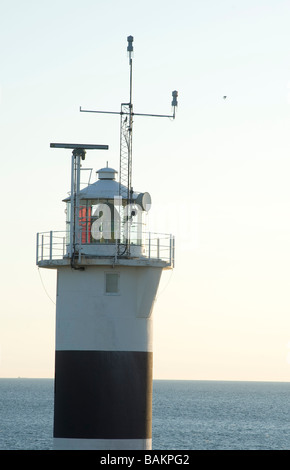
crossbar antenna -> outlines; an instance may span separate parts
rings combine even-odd
[[[132,147],[133,117],[136,116],[141,116],[166,118],[175,119],[176,113],[178,92],[175,89],[172,93],[172,100],[171,104],[173,110],[171,115],[165,114],[159,114],[137,113],[133,112],[132,93],[132,70],[133,36],[127,36],[127,50],[129,58],[130,77],[129,86],[129,102],[125,103],[121,103],[121,107],[120,111],[89,110],[80,108],[80,112],[107,114],[113,114],[120,115],[120,151],[119,174],[119,197],[125,200],[128,205],[132,203],[133,188],[132,185]],[[119,241],[118,250],[118,254],[130,254],[130,233],[126,233],[126,242],[124,250],[121,253],[121,241]]]

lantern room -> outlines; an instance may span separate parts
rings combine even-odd
[[[100,256],[113,256],[116,252],[116,246],[119,250],[119,254],[125,253],[131,256],[142,256],[142,247],[145,230],[145,216],[151,205],[151,198],[149,193],[140,193],[130,192],[116,180],[117,171],[107,166],[96,171],[98,180],[65,199],[67,216],[66,223],[68,240],[73,240],[74,252],[85,255]]]

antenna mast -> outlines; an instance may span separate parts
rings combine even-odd
[[[127,50],[129,54],[130,78],[130,99],[129,103],[121,103],[120,122],[120,155],[119,178],[120,185],[119,188],[119,195],[127,200],[130,205],[132,198],[132,141],[133,115],[132,92],[132,63],[133,41],[133,36],[127,37],[128,43]]]
[[[80,108],[80,112],[85,112],[107,114],[120,114],[120,153],[119,176],[119,189],[120,203],[122,206],[122,198],[126,201],[129,206],[132,202],[132,196],[133,192],[132,183],[132,142],[133,116],[165,117],[175,119],[176,108],[178,104],[177,101],[178,91],[172,91],[172,101],[173,115],[162,115],[138,113],[133,113],[132,94],[132,68],[133,36],[128,36],[127,39],[128,43],[127,50],[129,56],[130,78],[130,90],[129,103],[122,103],[120,112],[91,110],[87,110]],[[130,230],[127,223],[123,225],[127,228],[127,233],[125,234],[126,244],[122,243],[121,240],[123,238],[122,227],[120,227],[120,239],[118,242],[118,255],[130,254]],[[125,246],[124,252],[120,253],[120,247],[121,245]]]

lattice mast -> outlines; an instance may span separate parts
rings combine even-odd
[[[119,177],[120,186],[119,195],[130,203],[132,199],[132,142],[133,120],[132,88],[132,63],[133,41],[133,36],[127,37],[128,43],[127,50],[129,55],[130,77],[130,88],[129,103],[121,103],[120,122],[120,154]]]
[[[173,114],[171,115],[137,113],[133,112],[132,93],[132,64],[133,42],[133,36],[128,36],[127,39],[128,43],[127,50],[129,56],[130,78],[129,101],[128,103],[122,103],[120,112],[91,110],[85,110],[80,107],[80,111],[84,112],[110,114],[120,114],[120,152],[119,175],[119,195],[120,199],[119,204],[122,205],[122,200],[128,208],[132,202],[133,189],[132,184],[132,145],[133,123],[133,117],[136,116],[163,117],[174,119],[177,105],[178,91],[172,91],[172,104]],[[130,254],[130,225],[124,221],[119,226],[119,238],[117,241],[117,254],[118,256]]]

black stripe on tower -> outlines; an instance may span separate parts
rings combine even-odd
[[[152,352],[104,351],[56,351],[55,366],[55,394],[54,417],[54,438],[114,439],[147,439],[152,437]]]

